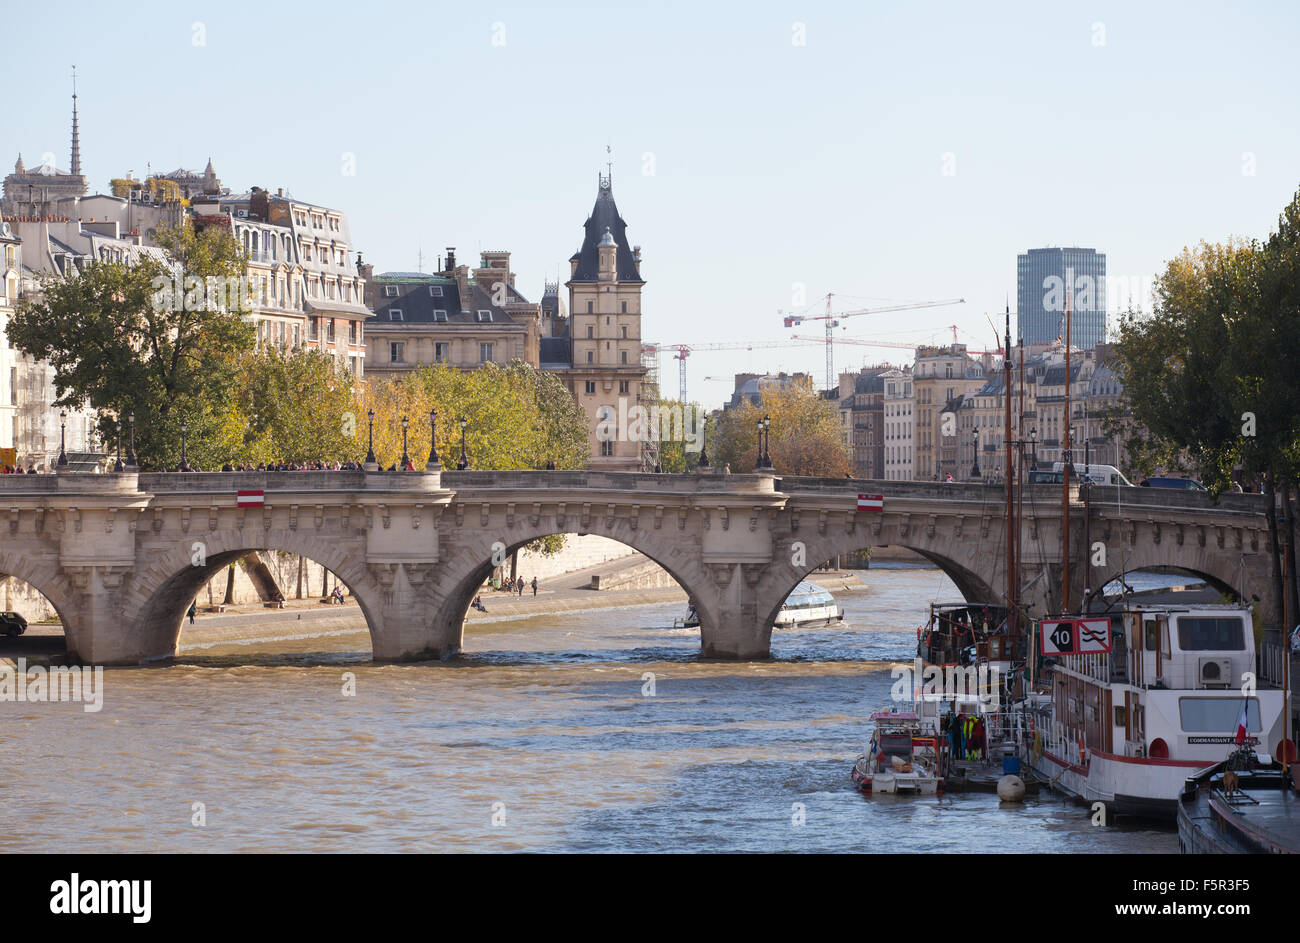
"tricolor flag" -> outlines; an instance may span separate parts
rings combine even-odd
[[[264,507],[264,492],[261,490],[241,490],[237,492],[237,506],[241,508],[258,507]]]
[[[857,506],[858,510],[877,512],[883,512],[883,495],[863,494],[858,494],[857,499]]]
[[[1245,742],[1247,735],[1247,727],[1248,719],[1247,712],[1248,702],[1245,702],[1238,722],[1235,739],[1236,745],[1240,746]]]

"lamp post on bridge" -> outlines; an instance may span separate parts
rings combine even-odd
[[[461,416],[458,420],[462,434],[462,448],[460,458],[457,467],[458,470],[464,470],[468,469],[469,465],[466,449],[466,435],[467,419]]]
[[[411,463],[408,452],[408,430],[409,422],[408,417],[404,416],[401,419],[401,424],[403,436],[403,451],[400,464],[400,470],[405,471]]]
[[[430,410],[431,443],[430,451],[426,464],[426,471],[437,471],[441,470],[440,460],[436,448],[436,424],[437,414],[436,410]]]
[[[369,409],[367,414],[369,423],[368,443],[368,451],[365,460],[364,466],[367,471],[376,471],[378,468],[377,462],[373,448],[373,431],[374,409]]]
[[[116,427],[116,448],[115,446],[116,458],[113,467],[114,473],[121,473],[124,469],[121,451],[121,421],[120,415],[115,425]]]
[[[978,428],[972,428],[973,455],[973,463],[971,475],[973,481],[981,478],[981,474],[978,462],[979,436],[979,432]]]
[[[187,421],[183,419],[181,423],[182,444],[181,459],[178,471],[187,473],[190,469],[187,459],[187,439],[188,425]]]
[[[61,409],[60,413],[61,427],[60,452],[57,462],[59,470],[67,469],[68,464],[65,448],[66,416],[66,411]]]
[[[768,469],[772,468],[772,464],[770,454],[770,427],[771,421],[769,415],[764,415],[762,422],[764,435],[763,439],[764,443],[763,454],[763,467]]]
[[[129,427],[130,433],[128,451],[126,463],[127,467],[138,468],[138,463],[134,448],[135,417],[133,410],[128,415]]]
[[[697,468],[710,468],[709,461],[707,454],[707,424],[708,416],[706,415],[700,418],[701,432],[701,448],[700,459]]]

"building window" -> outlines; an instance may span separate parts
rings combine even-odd
[[[433,313],[433,318],[434,322],[447,322],[448,319],[446,310],[440,309],[436,309]]]
[[[398,286],[394,285],[384,285],[384,293],[386,297],[396,297],[398,293]]]
[[[477,311],[477,320],[480,322],[488,322],[492,321],[492,311],[481,309]]]
[[[623,339],[627,339],[628,335],[626,326],[621,327],[621,336]]]
[[[593,302],[588,300],[587,305],[587,313],[593,313]]]
[[[389,311],[391,321],[403,321],[404,319],[403,310],[394,308]]]
[[[435,343],[435,352],[434,363],[440,363],[447,362],[449,358],[449,343]]]
[[[358,342],[358,322],[354,321],[349,323],[349,343],[355,346]]]
[[[622,300],[621,305],[621,313],[627,314],[627,302]]]
[[[326,339],[328,343],[333,343],[335,340],[335,323],[333,319],[327,319],[326,324],[327,334]]]
[[[300,325],[295,324],[293,328],[293,346],[296,348],[300,346]]]
[[[404,342],[392,342],[390,345],[390,362],[395,363],[403,363]]]
[[[595,381],[586,381],[585,386],[585,392],[588,394],[595,394],[596,390],[596,385]]]
[[[630,391],[630,381],[624,380],[619,382],[619,393],[622,395],[627,395]]]
[[[442,286],[430,286],[429,289],[430,295],[433,297],[443,297],[443,291]]]
[[[613,447],[614,443],[611,441],[605,440],[601,442],[601,455],[604,457],[613,457]]]
[[[587,337],[590,339],[594,337],[594,327],[588,325],[587,330]]]
[[[628,361],[628,355],[627,351],[620,351],[621,364],[626,365]]]
[[[480,353],[480,362],[487,363],[493,360],[493,343],[479,343]]]
[[[586,358],[588,364],[593,363],[594,359],[594,353],[588,350]]]

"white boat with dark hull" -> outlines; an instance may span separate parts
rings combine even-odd
[[[1191,607],[1154,606],[1133,608],[1117,614],[1046,620],[1037,627],[1039,653],[1048,654],[1041,679],[1050,691],[1030,694],[1017,705],[1023,760],[1057,790],[1088,802],[1102,801],[1112,813],[1172,819],[1186,778],[1221,761],[1236,747],[1238,726],[1244,722],[1243,740],[1262,753],[1296,749],[1284,736],[1283,691],[1262,685],[1243,693],[1245,680],[1259,676],[1250,610],[1235,606],[1207,605]]]
[[[803,580],[786,599],[774,620],[773,627],[777,629],[786,629],[835,624],[843,621],[843,611],[836,603],[832,594],[821,586]],[[692,604],[686,617],[675,621],[675,627],[698,627],[700,623],[696,609]]]

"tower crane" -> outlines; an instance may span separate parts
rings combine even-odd
[[[644,350],[656,355],[661,351],[674,351],[673,357],[679,361],[679,393],[681,402],[686,403],[687,387],[686,361],[691,352],[719,350],[748,350],[766,348],[786,348],[794,346],[802,346],[812,343],[820,343],[819,340],[791,340],[784,340],[748,342],[728,342],[693,344],[661,344],[647,343],[643,344]]]
[[[812,321],[821,320],[825,322],[826,374],[827,389],[833,389],[834,383],[833,328],[840,325],[841,320],[861,315],[937,307],[965,303],[963,299],[902,304],[874,308],[853,310],[836,314],[832,312],[833,293],[827,293],[825,301],[825,314],[816,316],[796,315],[783,315],[784,326],[788,328],[798,326],[806,320]]]

